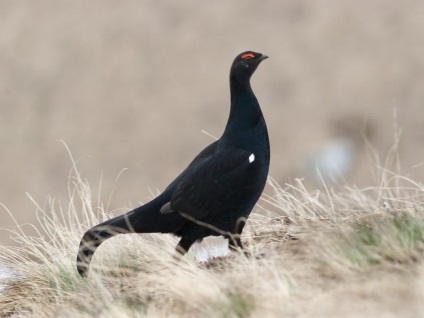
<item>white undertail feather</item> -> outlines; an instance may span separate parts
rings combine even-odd
[[[203,239],[201,243],[195,243],[190,250],[193,254],[196,260],[203,262],[216,257],[224,257],[229,253],[228,240],[222,236],[210,236]]]

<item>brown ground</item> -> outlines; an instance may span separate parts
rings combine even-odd
[[[424,98],[424,3],[418,0],[405,1],[381,0],[359,2],[344,0],[312,0],[201,2],[192,0],[177,4],[172,1],[81,1],[63,2],[40,0],[39,1],[0,2],[0,146],[2,150],[0,172],[0,201],[12,211],[20,223],[34,221],[34,207],[25,194],[26,190],[40,202],[48,195],[64,200],[67,196],[67,178],[71,164],[64,146],[56,140],[64,140],[69,146],[82,172],[96,189],[102,174],[102,201],[107,202],[118,174],[124,168],[129,168],[119,177],[109,210],[135,206],[149,196],[148,188],[161,189],[212,139],[202,133],[202,129],[216,136],[220,135],[227,119],[229,99],[227,78],[231,60],[242,50],[251,49],[266,53],[270,56],[254,76],[253,85],[267,119],[272,145],[271,175],[283,184],[287,179],[301,178],[312,179],[306,169],[308,160],[326,141],[341,135],[351,138],[357,146],[355,166],[347,177],[349,183],[368,184],[373,169],[357,131],[367,122],[367,135],[383,159],[393,143],[394,109],[398,109],[396,123],[404,129],[399,152],[405,173],[419,180],[424,176],[424,167],[416,165],[424,161],[424,129],[420,112]],[[1,226],[14,224],[4,209],[0,209]],[[0,243],[10,243],[5,232],[0,234]]]

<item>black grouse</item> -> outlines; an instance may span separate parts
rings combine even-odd
[[[199,153],[183,172],[156,198],[142,206],[91,228],[85,233],[80,243],[77,259],[77,268],[80,276],[86,276],[91,259],[97,247],[107,239],[121,233],[173,233],[181,238],[176,248],[183,256],[195,242],[212,235],[223,235],[229,239],[229,245],[231,249],[243,248],[240,236],[248,216],[259,198],[265,186],[269,168],[270,152],[267,128],[260,106],[251,88],[250,79],[258,65],[269,56],[251,51],[246,51],[236,57],[231,67],[230,75],[231,107],[228,121],[222,136]]]

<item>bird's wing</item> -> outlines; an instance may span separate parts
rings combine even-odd
[[[188,167],[181,176],[169,203],[165,204],[161,210],[162,213],[168,213],[174,211],[179,211],[189,215],[197,219],[202,219],[212,212],[217,210],[224,205],[230,203],[234,195],[244,195],[239,191],[245,181],[246,173],[250,166],[255,165],[255,156],[253,153],[240,149],[229,150],[216,152],[200,160],[195,164]]]

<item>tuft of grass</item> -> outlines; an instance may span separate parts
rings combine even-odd
[[[424,247],[424,221],[422,217],[403,212],[393,215],[388,215],[383,218],[379,218],[370,222],[365,222],[354,223],[348,232],[341,233],[335,238],[334,242],[339,253],[340,257],[344,258],[348,261],[348,265],[359,269],[367,266],[389,262],[395,264],[417,262]]]
[[[247,296],[240,292],[230,293],[227,297],[226,302],[218,302],[215,314],[215,316],[224,318],[233,317],[242,318],[249,317],[253,310],[255,305],[254,303],[254,299],[249,299]]]

